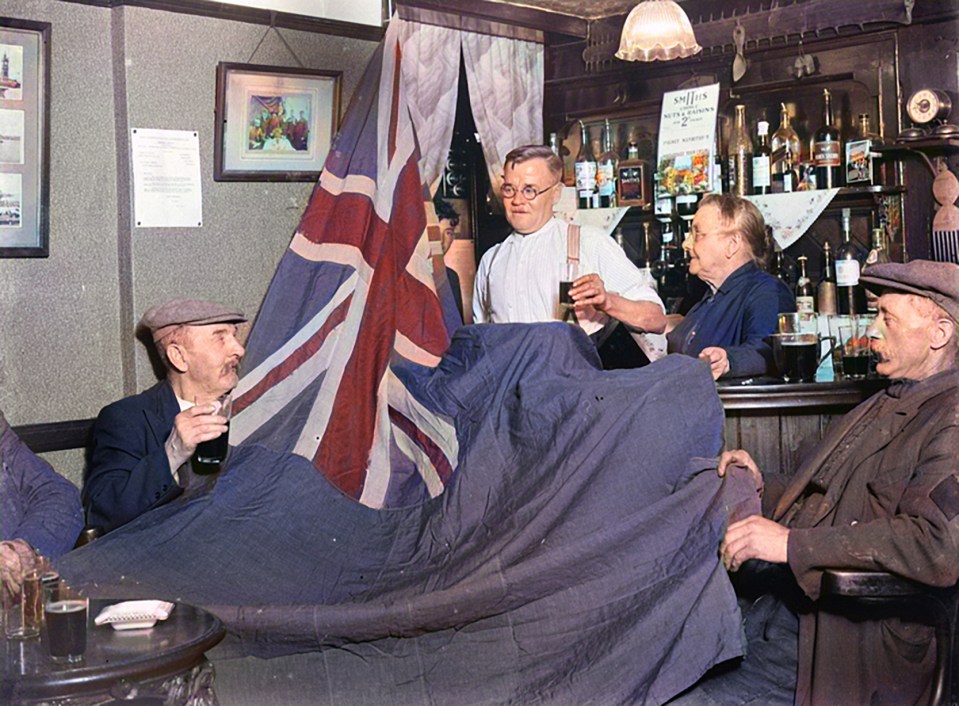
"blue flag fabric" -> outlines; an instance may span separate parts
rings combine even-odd
[[[716,477],[714,467],[722,443],[723,411],[708,370],[697,360],[675,355],[640,370],[601,371],[593,345],[579,329],[560,324],[486,325],[461,328],[439,367],[407,370],[403,383],[420,405],[455,424],[461,464],[442,495],[405,508],[375,510],[361,505],[329,483],[306,458],[253,444],[236,448],[212,492],[187,495],[60,559],[60,573],[95,597],[176,599],[215,610],[233,633],[232,651],[265,657],[320,650],[328,667],[315,675],[317,693],[327,693],[332,703],[359,703],[373,687],[385,703],[660,703],[685,689],[714,664],[742,653],[740,619],[733,590],[718,557],[718,545],[728,520],[758,510],[756,495],[747,476]]]

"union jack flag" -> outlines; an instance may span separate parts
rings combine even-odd
[[[456,466],[459,446],[451,420],[433,413],[411,396],[397,373],[400,368],[435,367],[449,345],[449,333],[438,295],[429,239],[425,235],[425,192],[418,170],[419,152],[402,79],[398,23],[392,21],[356,92],[289,249],[282,258],[247,343],[244,374],[234,394],[231,444],[258,444],[308,457],[326,478],[348,496],[374,508],[408,505],[442,493]]]

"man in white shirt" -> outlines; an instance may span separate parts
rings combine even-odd
[[[559,283],[564,278],[567,259],[567,224],[553,218],[553,208],[561,194],[562,162],[547,146],[531,145],[513,149],[505,158],[502,192],[507,219],[514,230],[505,240],[485,253],[480,263],[474,285],[473,315],[475,323],[527,323],[560,320]],[[612,318],[626,325],[651,361],[665,354],[665,338],[661,335],[667,326],[663,305],[655,290],[650,276],[634,266],[619,246],[600,229],[581,228],[579,252],[579,269],[582,274],[575,279],[570,291],[578,321],[587,334],[597,333]]]

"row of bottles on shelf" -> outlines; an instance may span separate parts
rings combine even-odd
[[[871,185],[882,177],[874,172],[874,161],[882,157],[876,149],[882,146],[882,138],[871,130],[868,113],[859,114],[858,134],[844,146],[834,120],[830,90],[824,88],[822,123],[809,140],[808,159],[804,159],[802,144],[798,134],[791,125],[789,112],[785,104],[781,104],[780,126],[769,139],[769,124],[761,119],[757,124],[757,143],[753,143],[748,130],[744,105],[738,104],[726,154],[727,173],[726,190],[741,196],[835,188],[844,185]]]
[[[626,160],[621,161],[613,147],[610,121],[605,119],[602,137],[602,152],[598,155],[593,154],[586,125],[580,121],[581,137],[581,144],[574,163],[574,181],[577,192],[578,207],[581,209],[614,207],[624,200],[618,191],[622,186],[619,171],[620,167],[627,168],[635,164],[636,168],[644,172],[646,166],[638,159],[638,146],[632,142],[628,146]],[[562,157],[556,133],[550,133],[550,147],[558,157]],[[622,174],[624,178],[629,179],[629,174]]]
[[[851,236],[850,209],[842,209],[842,240],[835,252],[828,241],[823,244],[819,281],[815,285],[807,274],[807,256],[798,256],[795,268],[782,250],[777,250],[770,271],[795,294],[798,311],[828,315],[850,315],[876,312],[876,299],[868,295],[860,283],[860,274],[866,266],[890,261],[885,228],[881,226],[871,229],[871,248],[867,251]],[[650,222],[643,223],[643,249],[641,253],[630,248],[625,241],[622,227],[616,228],[615,239],[636,264],[649,270],[656,282],[659,293],[667,308],[667,313],[683,313],[705,293],[705,285],[688,273],[689,257],[681,246],[689,230],[695,208],[694,199],[685,213],[681,212],[678,224],[674,223],[671,211],[657,214],[660,236],[658,252],[655,258]]]
[[[814,286],[807,274],[807,258],[804,254],[797,258],[798,274],[794,284],[782,251],[778,249],[771,271],[794,291],[799,313],[817,313],[827,315],[852,315],[876,312],[876,298],[868,294],[860,282],[860,276],[864,267],[891,261],[888,250],[885,228],[881,226],[871,229],[871,247],[868,252],[851,237],[849,209],[844,209],[842,216],[842,241],[834,255],[828,241],[823,244],[822,263],[819,282]]]
[[[734,193],[740,196],[835,188],[844,185],[868,185],[882,181],[882,174],[874,172],[873,163],[882,157],[876,149],[882,146],[882,138],[871,130],[869,114],[860,113],[858,134],[844,146],[834,121],[830,91],[824,88],[822,124],[809,139],[808,150],[804,152],[802,141],[791,123],[789,112],[785,104],[781,104],[779,128],[770,136],[768,121],[758,120],[754,142],[748,128],[745,104],[736,105],[734,121],[725,151],[721,149],[718,129],[714,162],[711,166],[709,180],[710,190]],[[620,205],[647,205],[650,187],[645,183],[652,171],[640,157],[636,142],[630,141],[624,161],[614,149],[610,122],[607,118],[602,129],[602,153],[594,155],[586,124],[580,121],[580,148],[575,158],[573,175],[564,175],[564,181],[575,184],[580,209]],[[550,133],[550,147],[561,157],[561,149],[556,133]],[[624,197],[621,181],[628,181],[630,185],[628,196]],[[640,181],[640,190],[635,189],[635,181]]]

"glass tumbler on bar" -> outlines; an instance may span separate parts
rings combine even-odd
[[[54,583],[49,583],[45,589],[44,608],[45,634],[47,646],[52,662],[68,664],[82,661],[86,649],[89,605],[89,600],[72,588],[61,579]]]
[[[870,361],[870,347],[866,332],[869,322],[864,318],[854,316],[849,318],[847,323],[838,325],[838,343],[842,351],[842,369],[844,377],[848,379],[861,379],[868,376]]]
[[[2,606],[4,634],[7,639],[21,640],[36,637],[40,634],[41,608],[40,575],[36,570],[26,571],[18,586],[18,591],[15,596],[6,590],[2,590]]]

